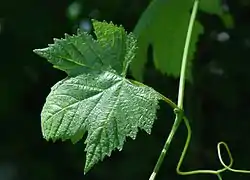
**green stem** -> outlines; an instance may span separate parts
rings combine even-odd
[[[220,174],[217,174],[218,179],[221,180],[222,180],[222,178]]]
[[[195,0],[193,7],[192,13],[190,18],[189,27],[188,25],[188,30],[185,42],[184,50],[183,54],[182,63],[180,77],[179,87],[178,100],[178,107],[181,109],[183,109],[184,91],[185,87],[186,71],[187,63],[188,59],[187,59],[191,37],[194,24],[197,12],[199,3],[199,0]]]
[[[160,155],[156,164],[154,168],[153,172],[150,177],[149,180],[154,180],[164,159],[165,156],[170,146],[170,144],[179,126],[179,125],[181,122],[182,117],[180,115],[176,115],[176,117],[170,133],[165,143]]]
[[[170,133],[167,139],[159,157],[152,174],[151,175],[149,180],[154,180],[161,166],[167,151],[174,136],[183,118],[183,105],[185,81],[187,61],[188,52],[191,38],[192,31],[196,16],[198,8],[199,0],[195,0],[190,20],[187,34],[185,42],[184,50],[183,54],[181,71],[180,76],[179,88],[178,99],[178,107],[174,109],[179,111],[177,112],[175,111],[176,116],[175,121],[173,125]],[[166,101],[166,98],[162,98],[168,103],[170,102]]]

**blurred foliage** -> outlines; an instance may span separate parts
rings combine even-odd
[[[193,4],[193,0],[188,0],[184,1],[180,0],[156,0],[152,1],[139,20],[133,32],[138,36],[139,46],[137,54],[137,58],[132,64],[131,69],[134,77],[142,81],[143,79],[144,66],[147,60],[147,50],[149,45],[152,45],[153,53],[153,59],[155,67],[161,72],[170,76],[179,77],[181,66],[183,50],[191,11]],[[202,34],[204,30],[202,24],[197,20],[194,26],[189,51],[187,74],[187,79],[192,80],[191,70],[192,66],[192,62],[196,48],[196,44],[200,34]],[[220,17],[226,17],[221,19],[229,22],[230,15],[225,16],[220,0],[202,0],[199,7],[200,10],[206,13],[217,15]]]
[[[151,136],[147,136],[145,132],[140,132],[136,141],[128,140],[122,152],[115,152],[112,157],[106,159],[85,176],[83,175],[84,159],[83,152],[85,147],[82,141],[73,146],[70,142],[62,143],[46,142],[42,137],[40,123],[40,112],[52,85],[63,78],[65,74],[59,71],[55,71],[50,64],[35,55],[32,49],[45,47],[48,43],[52,43],[54,37],[60,38],[65,33],[74,34],[77,27],[88,29],[89,18],[94,18],[100,20],[112,21],[116,24],[122,24],[128,31],[132,31],[141,15],[149,4],[150,0],[81,0],[76,2],[81,6],[81,10],[73,19],[69,17],[68,9],[74,1],[25,0],[21,1],[13,0],[14,1],[0,0],[0,17],[1,97],[1,120],[0,133],[2,138],[0,152],[0,180],[7,180],[82,180],[119,179],[123,180],[138,179],[148,179],[156,161],[173,122],[172,110],[162,102]],[[218,141],[223,140],[227,142],[231,149],[235,160],[235,167],[250,169],[249,157],[250,143],[246,141],[249,136],[250,120],[248,116],[250,95],[250,70],[250,0],[223,0],[223,8],[227,9],[233,20],[233,28],[228,29],[218,16],[200,12],[198,17],[204,28],[204,34],[200,36],[193,62],[193,84],[187,84],[185,107],[193,129],[193,136],[190,148],[184,163],[183,169],[204,168],[212,168],[216,169],[219,165],[216,153],[216,145]],[[201,179],[206,180],[216,179],[216,177],[205,175],[185,177],[176,175],[175,168],[184,144],[186,133],[185,127],[181,127],[170,148],[160,172],[158,179],[188,179],[192,180]],[[157,71],[154,67],[152,48],[147,49],[148,58],[144,72],[144,82],[170,98],[176,100],[178,85],[178,80]],[[243,175],[228,173],[223,178],[229,180],[240,180],[249,179],[249,175]]]

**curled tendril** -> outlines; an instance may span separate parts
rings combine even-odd
[[[233,163],[233,159],[230,151],[229,148],[225,142],[219,142],[217,146],[218,157],[219,157],[220,162],[226,170],[231,171],[237,173],[250,173],[250,171],[248,170],[240,170],[231,168]],[[221,148],[220,147],[221,145],[225,145],[223,146],[225,147],[230,159],[230,165],[228,166],[225,164],[221,156],[221,150],[220,152]]]
[[[176,170],[178,174],[183,175],[205,174],[213,174],[217,176],[219,180],[222,180],[221,173],[227,170],[230,171],[238,173],[250,173],[250,171],[246,170],[239,170],[231,168],[233,164],[234,161],[232,155],[228,146],[225,142],[219,142],[217,145],[217,152],[219,160],[221,164],[224,168],[222,168],[218,170],[196,170],[184,172],[180,170],[183,160],[186,154],[187,149],[189,145],[191,137],[191,133],[192,133],[188,119],[184,116],[183,115],[184,122],[186,126],[188,133],[185,145],[178,163]],[[223,160],[221,154],[221,148],[222,144],[224,146],[228,155],[229,159],[229,165],[226,165]],[[182,111],[179,111],[175,109],[174,112],[177,114]]]
[[[233,163],[233,159],[232,155],[228,146],[225,142],[219,142],[217,145],[217,152],[220,163],[223,165],[224,169],[228,170],[232,167]],[[221,145],[222,145],[224,146],[226,150],[230,160],[230,164],[228,165],[225,164],[221,156]]]

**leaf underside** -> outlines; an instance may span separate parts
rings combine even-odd
[[[142,82],[146,61],[147,63],[147,51],[149,46],[152,45],[153,53],[153,61],[156,68],[162,73],[175,77],[179,77],[180,73],[183,50],[188,26],[191,11],[193,4],[193,0],[153,0],[140,18],[134,30],[134,32],[138,39],[137,59],[131,63],[131,70],[134,77]],[[197,20],[194,26],[190,45],[188,58],[187,79],[192,81],[191,69],[192,65],[192,61],[196,48],[196,44],[200,34],[204,33],[203,27]],[[220,0],[201,0],[199,8],[203,11],[210,14],[215,14],[221,17],[223,13]]]
[[[156,116],[156,111],[158,107],[158,102],[161,98],[157,92],[151,88],[146,86],[139,86],[132,83],[126,78],[126,72],[129,64],[135,56],[136,46],[136,40],[132,34],[127,34],[122,27],[118,27],[110,23],[93,21],[93,25],[98,40],[94,40],[90,35],[79,31],[77,35],[70,36],[66,35],[65,39],[56,39],[55,43],[46,48],[33,51],[46,58],[57,68],[66,72],[68,77],[60,81],[52,87],[51,91],[46,100],[41,115],[42,132],[45,139],[54,141],[60,139],[65,140],[69,139],[75,143],[81,139],[86,131],[88,133],[85,141],[86,145],[86,153],[85,173],[106,156],[110,156],[112,151],[116,149],[121,150],[127,137],[135,139],[139,128],[144,130],[149,134]]]

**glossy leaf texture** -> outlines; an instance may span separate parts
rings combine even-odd
[[[179,77],[183,51],[190,15],[193,4],[193,0],[153,0],[144,12],[138,22],[134,30],[134,32],[138,39],[138,43],[137,56],[136,60],[132,62],[131,69],[133,76],[137,79],[141,81],[143,80],[143,75],[148,53],[147,52],[150,45],[152,45],[153,53],[153,61],[156,68],[162,73],[175,77]],[[194,26],[190,45],[188,58],[187,79],[191,81],[192,77],[191,73],[192,61],[196,48],[196,44],[200,34],[202,34],[204,30],[200,22],[196,21]],[[216,14],[222,18],[223,14],[221,0],[201,0],[199,9],[204,12],[211,14]]]
[[[55,40],[55,43],[46,48],[33,51],[49,60],[55,67],[64,71],[68,74],[68,77],[62,80],[52,87],[51,91],[47,98],[41,113],[42,125],[42,132],[45,139],[54,141],[60,139],[65,140],[69,139],[75,143],[81,139],[86,131],[88,133],[85,141],[86,145],[86,153],[85,173],[89,171],[94,165],[106,156],[110,156],[112,151],[116,149],[121,150],[127,137],[135,139],[139,128],[150,134],[158,106],[158,102],[161,98],[159,94],[151,88],[146,86],[139,86],[132,83],[126,78],[126,72],[129,64],[135,56],[136,46],[136,40],[132,34],[127,34],[122,27],[118,27],[110,23],[93,21],[97,41],[89,35],[79,31],[77,35],[70,36],[66,35],[65,39]]]

